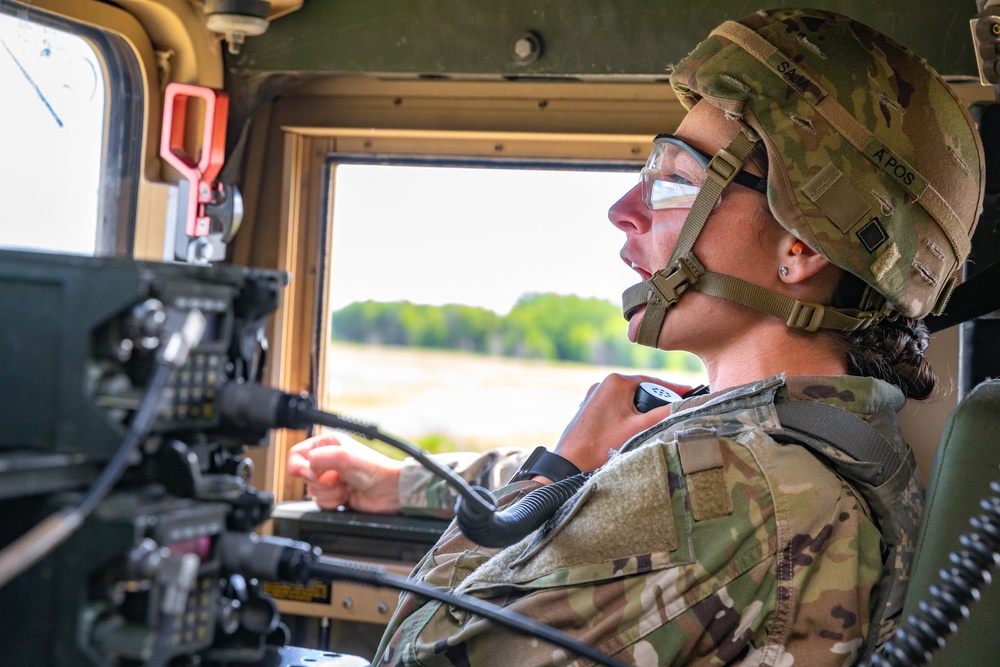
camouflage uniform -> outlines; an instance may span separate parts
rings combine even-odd
[[[546,525],[517,544],[500,550],[485,549],[469,542],[453,524],[413,572],[415,579],[487,600],[555,627],[624,661],[640,664],[850,665],[865,636],[882,567],[880,534],[858,494],[802,445],[780,444],[772,435],[781,429],[774,407],[775,399],[811,399],[843,407],[902,445],[894,417],[905,401],[899,389],[879,380],[857,377],[777,377],[675,404],[668,419],[629,441]],[[413,595],[404,594],[381,645],[376,665],[563,665],[578,659],[562,649]],[[502,503],[509,502],[538,483],[522,482],[495,491]],[[922,490],[909,487],[915,514],[919,514]],[[513,456],[509,453],[492,457],[493,465]],[[481,474],[487,466],[466,467]]]

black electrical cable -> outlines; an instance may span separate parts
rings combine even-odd
[[[904,623],[896,630],[895,635],[858,667],[916,667],[929,663],[933,655],[945,645],[947,639],[957,631],[957,626],[968,614],[968,607],[979,599],[979,590],[990,582],[990,573],[1000,558],[1000,496],[992,496],[982,500],[980,505],[986,512],[969,520],[973,530],[961,535],[959,540],[964,549],[950,553],[949,558],[955,567],[939,570],[940,582],[930,588],[931,600],[920,600],[919,610],[908,616]],[[992,491],[1000,495],[1000,479],[989,484]]]
[[[216,406],[222,418],[239,427],[307,429],[315,424],[356,434],[362,437],[386,443],[406,453],[455,489],[468,503],[478,506],[483,513],[492,513],[497,507],[492,496],[484,490],[477,491],[450,468],[437,462],[417,445],[382,432],[374,425],[318,409],[309,396],[292,394],[273,388],[250,383],[231,383],[224,386],[218,396]]]
[[[538,526],[582,486],[588,474],[583,473],[531,492],[519,504],[497,514],[495,500],[487,490],[471,486],[451,469],[441,465],[415,444],[383,433],[376,426],[317,409],[307,395],[298,396],[260,385],[234,383],[224,387],[218,396],[217,407],[223,418],[236,425],[270,428],[276,427],[302,429],[315,424],[354,433],[368,439],[381,441],[405,452],[454,487],[460,494],[458,512],[464,506],[473,524],[483,521],[470,539],[486,546],[499,541],[490,531],[496,531],[504,545],[512,543]],[[603,665],[618,667],[623,664],[555,629],[505,609],[470,596],[458,595],[387,572],[382,568],[321,556],[310,568],[311,577],[322,579],[352,581],[369,585],[390,587],[449,604],[526,634],[544,639]],[[221,550],[227,563],[236,570],[256,570],[256,564],[265,560],[275,565],[281,560],[276,554],[307,546],[289,541],[236,535],[227,537]],[[290,575],[276,570],[259,576]],[[260,558],[254,554],[271,552],[269,558]]]
[[[0,552],[0,589],[43,558],[62,543],[81,526],[84,521],[108,494],[127,468],[135,452],[145,440],[159,411],[159,404],[172,370],[183,365],[189,350],[199,342],[205,327],[205,317],[197,310],[191,310],[175,332],[171,332],[154,361],[154,369],[147,383],[144,395],[122,442],[96,480],[76,505],[66,507],[48,516]]]
[[[517,613],[467,595],[456,595],[421,582],[409,580],[405,577],[391,573],[377,566],[363,565],[324,556],[319,558],[312,566],[312,576],[321,580],[340,581],[351,581],[378,587],[383,586],[405,591],[462,609],[519,632],[543,639],[607,667],[624,667],[624,663],[609,656],[589,645],[579,641],[560,631]]]
[[[495,498],[488,490],[470,485],[450,468],[439,463],[417,445],[383,432],[374,425],[316,408],[313,400],[305,395],[294,395],[274,388],[248,383],[232,383],[222,388],[217,401],[217,408],[224,419],[240,427],[305,429],[313,425],[319,425],[356,434],[364,438],[388,444],[406,453],[455,489],[460,494],[455,511],[461,531],[473,542],[491,548],[499,548],[515,543],[547,521],[589,478],[589,473],[583,473],[531,491],[512,505],[498,512]]]
[[[469,539],[480,545],[491,548],[501,548],[515,543],[542,525],[571,497],[580,489],[591,473],[582,473],[533,490],[503,510],[498,512],[495,498],[488,490],[470,485],[450,468],[440,464],[417,445],[382,432],[374,425],[316,408],[313,400],[306,395],[294,395],[269,387],[246,383],[232,383],[222,388],[216,405],[223,418],[240,427],[304,429],[316,424],[339,430],[347,431],[368,439],[386,443],[406,453],[455,489],[460,496],[455,511],[460,528]]]
[[[589,473],[582,473],[533,490],[506,509],[498,512],[495,499],[489,491],[477,486],[471,486],[451,469],[441,465],[416,445],[386,434],[373,425],[360,422],[314,408],[311,402],[298,412],[303,420],[332,428],[353,432],[366,438],[380,441],[400,449],[415,459],[439,477],[449,482],[461,494],[454,509],[460,529],[474,543],[491,548],[501,548],[515,543],[542,525],[571,497],[580,489],[589,477]]]
[[[225,532],[218,538],[218,553],[224,571],[271,580],[288,581],[303,584],[311,580],[335,581],[348,581],[376,587],[388,587],[413,593],[419,596],[439,601],[475,614],[509,628],[547,641],[609,667],[621,667],[622,663],[558,630],[517,613],[467,595],[451,593],[422,582],[413,581],[390,572],[380,566],[324,556],[319,548],[308,543],[281,537],[232,532]]]
[[[300,414],[302,419],[309,423],[354,433],[368,439],[377,440],[390,445],[406,453],[436,475],[450,484],[459,494],[461,499],[475,506],[484,514],[492,514],[496,509],[496,503],[491,494],[480,487],[473,487],[450,468],[439,463],[428,455],[426,451],[414,444],[380,431],[376,426],[312,407],[310,401],[310,406],[303,409]]]

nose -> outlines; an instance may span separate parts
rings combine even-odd
[[[643,233],[649,230],[651,222],[650,212],[643,201],[641,183],[638,183],[626,193],[609,209],[608,218],[615,227],[627,234],[634,233]]]

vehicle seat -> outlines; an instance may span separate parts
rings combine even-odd
[[[987,380],[974,388],[957,406],[947,423],[934,457],[930,474],[924,515],[921,523],[908,593],[903,608],[903,620],[918,610],[921,599],[930,600],[930,586],[940,582],[939,570],[952,567],[948,554],[963,550],[958,536],[973,530],[969,523],[969,518],[985,513],[979,503],[984,498],[997,495],[990,488],[990,482],[1000,478],[1000,380]],[[1000,616],[1000,585],[995,583],[981,588],[981,600],[971,606],[969,618],[959,624],[957,632],[933,658],[934,667],[985,665],[1000,665],[1000,642],[996,638],[997,620]]]

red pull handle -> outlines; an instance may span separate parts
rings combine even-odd
[[[210,219],[205,213],[205,205],[212,203],[215,187],[214,181],[224,162],[225,139],[228,108],[228,95],[223,91],[189,84],[169,83],[165,91],[164,112],[160,149],[160,156],[180,172],[189,182],[189,194],[187,203],[186,232],[189,237],[206,236],[210,230]],[[188,119],[189,103],[190,98],[201,98],[204,102],[203,132],[197,152],[201,155],[197,160],[184,149]]]

